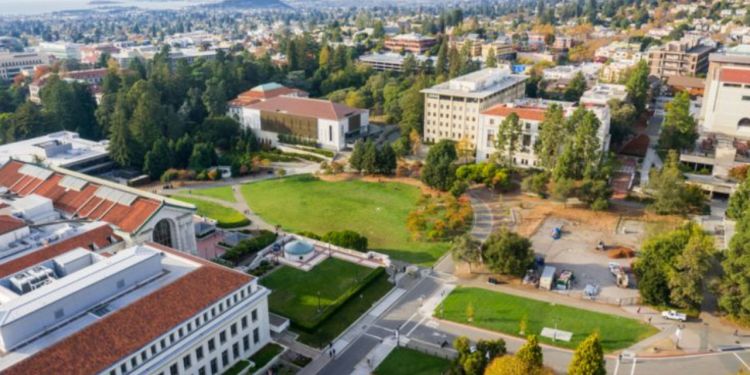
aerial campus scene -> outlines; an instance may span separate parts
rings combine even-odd
[[[750,374],[750,1],[586,0],[195,0],[0,0],[0,374],[305,375]]]

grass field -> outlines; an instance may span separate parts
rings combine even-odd
[[[376,369],[373,374],[380,375],[439,375],[444,373],[450,365],[450,361],[445,359],[428,355],[412,349],[399,347],[394,349]]]
[[[225,207],[215,203],[191,197],[179,196],[172,197],[181,201],[195,205],[197,209],[197,214],[203,216],[216,220],[219,227],[226,228],[233,228],[245,226],[250,224],[250,222],[243,214],[236,210],[231,208]]]
[[[554,328],[556,322],[559,330],[573,332],[571,342],[557,341],[544,337],[539,337],[541,342],[568,348],[574,348],[590,334],[599,331],[603,348],[608,352],[628,347],[656,333],[657,329],[637,320],[585,310],[519,297],[478,288],[464,288],[458,287],[443,301],[444,319],[518,336],[519,330],[519,323],[526,316],[528,326],[526,334],[540,334],[543,327]],[[474,322],[468,323],[466,311],[470,303],[474,309]],[[440,307],[436,311],[436,317],[441,317]]]
[[[254,364],[254,369],[259,370],[265,366],[279,354],[285,349],[278,344],[270,342],[267,344],[252,356],[251,355],[250,359]]]
[[[234,203],[238,200],[236,200],[231,186],[221,186],[217,187],[202,189],[193,189],[189,191],[191,195],[208,197],[228,202]]]
[[[307,331],[297,330],[299,341],[308,345],[319,348],[324,346],[331,342],[341,333],[393,288],[393,284],[388,281],[388,275],[383,273],[340,307],[334,314],[320,324],[316,329]]]
[[[450,244],[443,242],[422,242],[412,240],[406,228],[406,219],[410,210],[415,206],[420,193],[419,188],[399,183],[371,183],[360,181],[326,182],[307,175],[251,183],[242,187],[242,193],[253,211],[272,224],[279,224],[286,230],[294,232],[307,231],[321,235],[334,230],[354,230],[368,237],[370,249],[387,254],[395,258],[413,263],[427,265],[433,263],[448,250]]]
[[[312,328],[325,319],[327,313],[344,303],[352,293],[362,286],[367,277],[377,271],[369,268],[333,258],[329,258],[316,266],[308,272],[285,266],[273,272],[261,280],[262,284],[270,288],[273,292],[269,298],[270,310],[289,318],[298,326]]]

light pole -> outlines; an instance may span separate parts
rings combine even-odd
[[[321,303],[320,296],[320,292],[318,289],[317,294],[318,308],[317,310],[319,314],[321,311]]]

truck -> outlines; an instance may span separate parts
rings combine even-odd
[[[680,313],[674,310],[669,310],[667,311],[663,311],[661,314],[663,318],[670,320],[674,320],[683,322],[687,321],[687,317],[685,313]]]
[[[556,268],[551,266],[545,266],[540,277],[539,282],[539,286],[541,289],[552,290],[553,286],[555,280]]]

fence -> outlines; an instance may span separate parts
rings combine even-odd
[[[401,346],[418,351],[425,354],[449,360],[453,360],[457,356],[457,352],[450,347],[441,348],[432,344],[425,343],[421,341],[412,339],[407,342]]]

